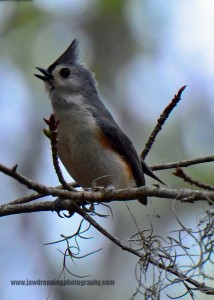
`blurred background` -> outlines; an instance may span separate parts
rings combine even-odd
[[[11,167],[17,163],[19,172],[32,179],[51,186],[57,186],[58,182],[52,166],[49,142],[42,132],[45,125],[43,119],[51,114],[51,106],[42,82],[33,76],[36,71],[35,66],[48,67],[68,46],[74,37],[79,40],[82,60],[96,75],[103,100],[121,126],[131,139],[140,154],[160,114],[181,86],[187,83],[187,88],[183,94],[181,102],[173,112],[163,128],[146,160],[149,165],[195,158],[213,154],[214,142],[213,136],[214,94],[214,2],[210,0],[169,1],[153,0],[36,0],[32,1],[0,1],[0,142],[0,163]],[[63,243],[46,246],[42,244],[60,239],[60,234],[69,235],[75,232],[81,219],[77,216],[67,219],[60,219],[56,213],[42,212],[1,218],[0,245],[0,299],[47,299],[51,292],[50,299],[130,299],[137,286],[135,275],[136,258],[115,246],[92,228],[85,235],[94,238],[80,241],[81,256],[101,248],[101,252],[77,261],[75,266],[71,260],[67,260],[67,266],[71,272],[80,276],[93,275],[88,279],[107,280],[115,280],[115,286],[99,287],[87,287],[69,286],[65,287],[29,286],[19,287],[10,285],[10,280],[58,279],[62,268],[63,256],[58,250],[64,251],[67,246]],[[143,207],[136,200],[128,204],[141,229],[150,228],[150,219],[156,234],[165,235],[171,230],[180,228],[173,218],[170,200],[158,199],[150,199],[148,207]],[[136,232],[136,227],[124,203],[111,203],[114,217],[105,219],[95,218],[111,233],[125,241]],[[31,192],[10,178],[0,174],[1,203],[5,203]],[[186,226],[193,227],[198,214],[204,210],[204,203],[194,204],[176,204],[177,213]],[[188,168],[188,174],[201,181],[213,184],[213,163]],[[171,188],[190,187],[172,175],[172,169],[155,173]],[[166,291],[172,296],[179,295],[180,291],[174,286]],[[66,273],[64,278],[72,280],[76,278]],[[71,178],[63,168],[66,179],[70,182]],[[164,290],[160,299],[168,299]],[[98,211],[108,213],[109,211],[100,207]],[[207,296],[199,295],[200,299],[211,299]],[[147,178],[147,183],[151,184],[155,182]],[[142,295],[138,295],[135,299],[142,299]]]

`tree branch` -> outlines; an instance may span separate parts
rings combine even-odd
[[[210,191],[202,191],[187,189],[172,189],[156,187],[152,187],[144,186],[144,187],[122,190],[111,190],[105,189],[97,192],[81,191],[71,192],[73,191],[62,190],[55,188],[45,188],[46,195],[57,197],[64,199],[66,199],[57,204],[57,210],[70,210],[70,206],[72,206],[73,202],[69,200],[74,200],[77,205],[79,205],[82,203],[88,204],[89,203],[108,203],[112,201],[129,201],[143,198],[144,194],[152,197],[174,199],[179,200],[183,202],[190,202],[192,203],[199,200],[204,200],[210,203],[214,203],[214,192]],[[41,211],[54,211],[56,207],[55,201],[47,201],[45,202],[37,202],[25,204],[4,204],[0,206],[0,217],[13,214],[22,213],[34,212]],[[36,183],[38,188],[39,183]],[[38,190],[42,190],[43,186],[40,187],[42,188]]]
[[[11,204],[26,203],[46,196],[51,195],[51,193],[50,188],[34,181],[33,181],[17,172],[17,166],[15,166],[11,168],[9,168],[1,164],[0,165],[0,172],[1,172],[13,178],[28,188],[33,190],[37,192],[28,196],[22,197],[8,203],[8,204],[13,205]],[[189,166],[198,164],[202,163],[213,162],[214,160],[214,156],[206,156],[208,157],[203,157],[195,159],[190,160],[186,160],[151,166],[151,169],[154,171],[169,169],[171,169],[179,167],[189,167]],[[69,183],[69,184],[72,188],[79,187],[78,183],[72,182],[74,183]],[[169,192],[168,196],[165,197],[169,198],[173,198],[171,192]],[[63,189],[63,187],[61,186],[56,186],[58,187],[54,187],[54,189]],[[200,200],[205,200],[204,198]],[[56,195],[54,196],[58,196],[60,195]],[[194,200],[198,200],[200,199],[196,199]],[[205,197],[207,196],[206,194]]]

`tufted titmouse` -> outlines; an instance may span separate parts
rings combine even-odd
[[[93,73],[80,64],[78,54],[78,43],[75,38],[65,52],[52,64],[47,69],[37,68],[43,75],[39,75],[35,74],[35,76],[44,81],[46,88],[49,93],[54,113],[59,122],[58,131],[58,142],[59,156],[62,162],[69,173],[83,188],[89,188],[94,184],[105,187],[113,187],[119,189],[123,189],[137,186],[138,187],[145,185],[144,172],[150,176],[161,182],[152,172],[152,171],[138,155],[131,141],[116,123],[114,119],[101,100]],[[145,205],[148,203],[146,195],[140,202]]]

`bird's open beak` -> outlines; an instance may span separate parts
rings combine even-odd
[[[43,75],[35,74],[34,75],[38,78],[44,81],[49,81],[53,78],[51,74],[47,69],[36,67]]]

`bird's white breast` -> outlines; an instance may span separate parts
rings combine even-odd
[[[54,109],[55,114],[60,121],[58,129],[58,138],[59,156],[66,169],[76,182],[77,181],[82,187],[90,187],[94,184],[101,186],[107,186],[111,185],[117,188],[126,188],[133,184],[133,177],[130,183],[130,176],[126,175],[127,167],[123,159],[117,154],[110,149],[105,148],[99,143],[97,133],[99,129],[89,109],[82,103],[82,99],[77,96],[72,100],[75,105],[71,105],[71,108],[67,109]]]

